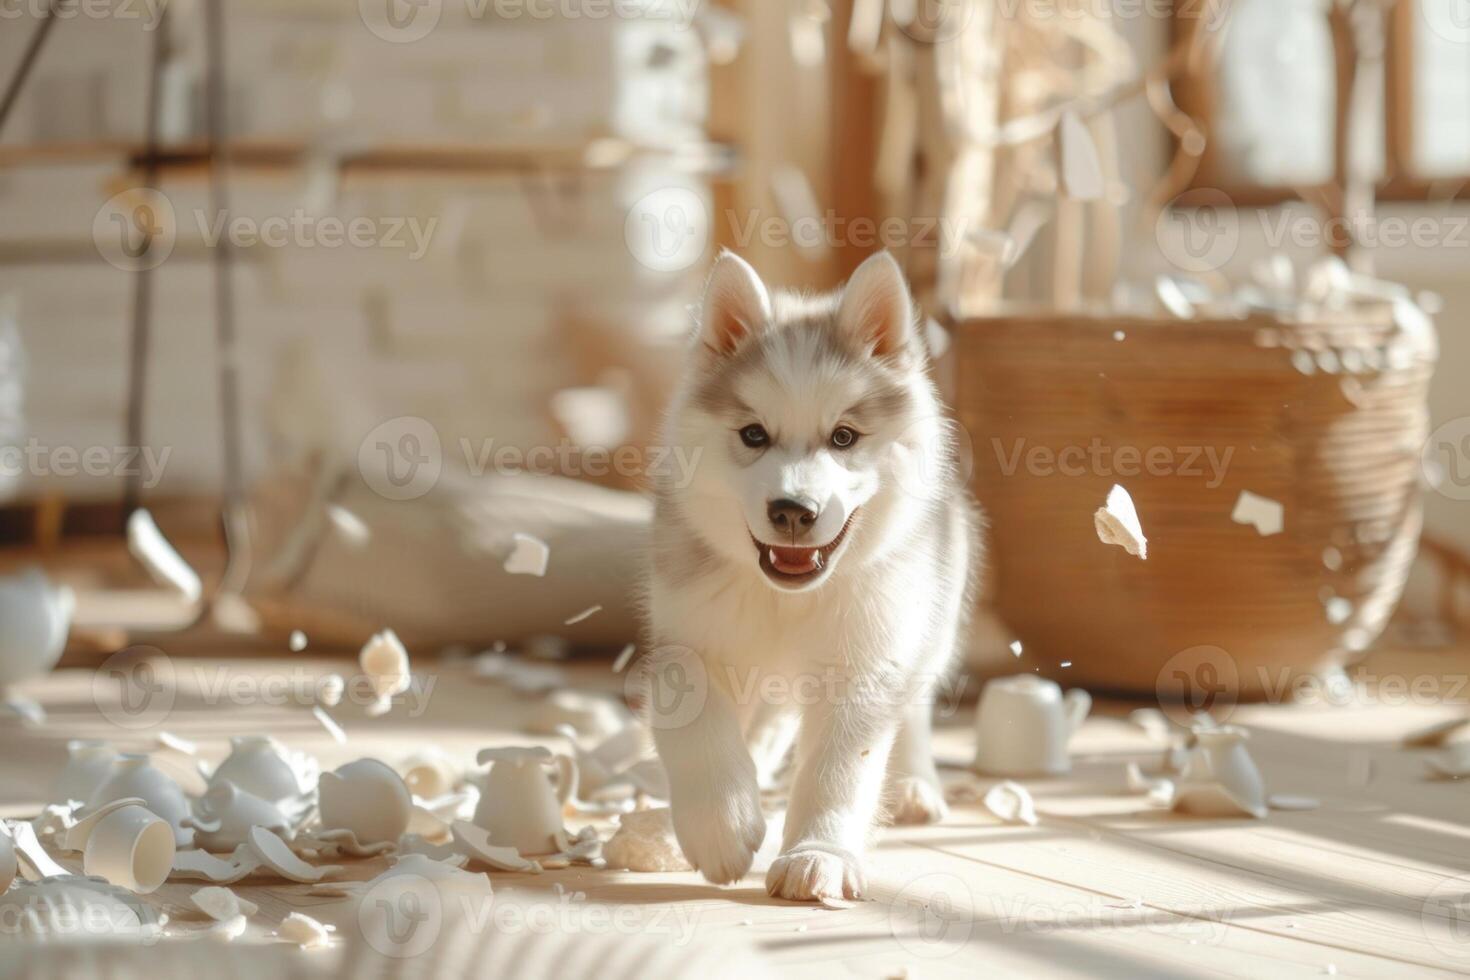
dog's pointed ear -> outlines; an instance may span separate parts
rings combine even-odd
[[[770,296],[752,267],[733,253],[725,251],[717,259],[708,279],[701,311],[700,339],[704,346],[721,355],[731,354],[746,341],[765,328],[771,317]]]
[[[873,356],[886,356],[899,353],[909,348],[915,336],[915,319],[913,305],[905,279],[897,262],[886,249],[867,258],[853,274],[844,290],[837,314],[838,327]]]

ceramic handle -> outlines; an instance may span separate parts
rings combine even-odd
[[[1085,690],[1079,689],[1070,689],[1065,696],[1065,701],[1070,731],[1074,733],[1086,718],[1091,708],[1092,700],[1089,694]]]
[[[557,786],[557,796],[559,804],[565,805],[575,792],[578,781],[578,769],[575,760],[570,756],[563,754],[556,754],[550,761],[554,763],[558,769],[559,775]]]

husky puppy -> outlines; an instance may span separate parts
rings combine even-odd
[[[972,601],[980,551],[980,516],[955,466],[953,431],[927,373],[927,353],[905,281],[895,260],[883,251],[864,262],[844,288],[823,298],[768,292],[749,264],[729,252],[719,257],[708,280],[696,338],[666,423],[665,444],[697,462],[683,480],[655,477],[656,505],[648,582],[649,720],[668,776],[675,834],[688,861],[713,883],[731,883],[746,874],[766,834],[759,790],[795,744],[795,768],[781,849],[766,878],[770,894],[793,901],[858,896],[864,889],[862,853],[884,809],[897,822],[938,820],[946,809],[929,745],[932,690],[952,662]]]

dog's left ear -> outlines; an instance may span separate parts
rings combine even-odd
[[[913,307],[907,285],[899,265],[889,252],[885,250],[874,254],[864,261],[852,275],[843,293],[837,316],[838,327],[874,356],[886,356],[902,352],[910,347],[915,336],[915,320]]]

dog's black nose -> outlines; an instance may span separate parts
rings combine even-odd
[[[768,517],[774,527],[781,530],[795,532],[807,529],[814,525],[818,517],[817,511],[803,503],[792,499],[779,499],[768,503]]]

